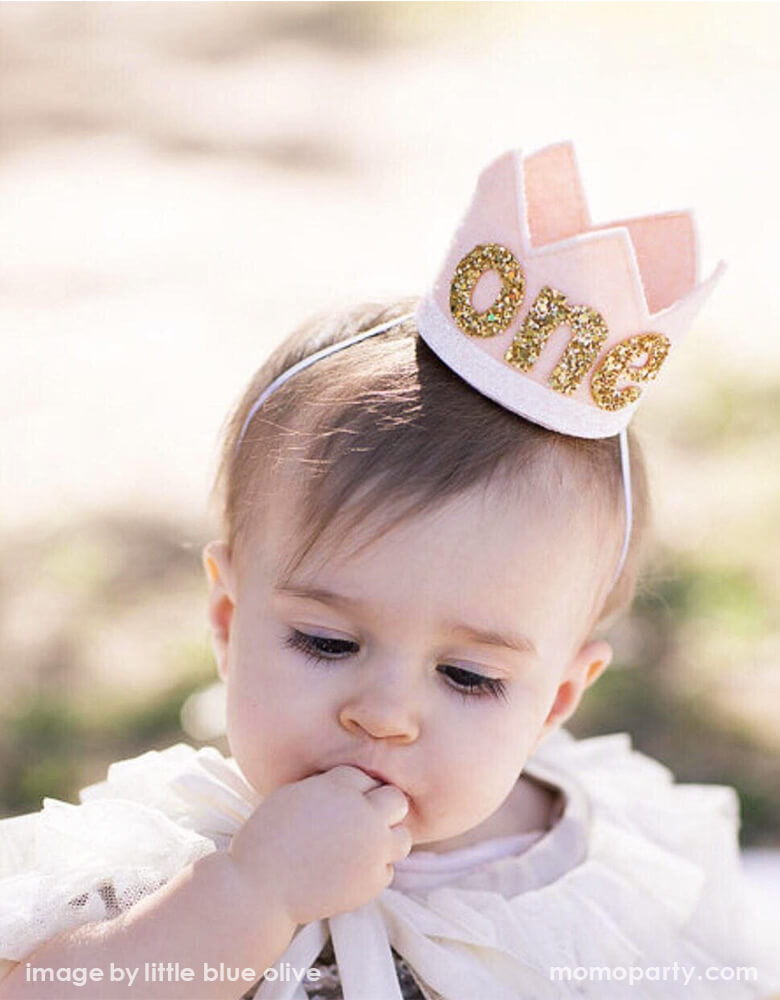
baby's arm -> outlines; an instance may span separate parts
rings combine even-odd
[[[164,886],[115,919],[85,926],[57,937],[26,958],[0,985],[0,1000],[177,1000],[235,1000],[241,984],[221,981],[203,982],[203,963],[253,969],[258,976],[284,953],[298,925],[358,907],[377,895],[392,880],[392,863],[407,855],[412,843],[407,829],[391,826],[402,821],[408,807],[404,794],[391,786],[382,786],[356,768],[343,766],[280,788],[262,803],[233,839],[229,852],[211,854],[184,869]],[[28,981],[27,964],[44,969],[102,969],[105,978],[83,984]],[[144,976],[145,963],[161,963],[194,969],[193,981],[149,982]],[[110,965],[139,971],[132,985],[109,982]]]
[[[270,884],[248,891],[238,867],[227,853],[214,853],[185,868],[164,886],[115,919],[89,924],[58,936],[27,957],[0,985],[0,1000],[63,1000],[74,997],[102,1000],[121,998],[153,998],[157,1000],[190,1000],[193,996],[207,1000],[236,1000],[236,982],[202,982],[203,962],[215,967],[220,963],[261,970],[278,960],[292,938],[296,927]],[[76,983],[28,981],[27,964],[42,969],[102,969],[103,978],[77,987]],[[178,963],[195,971],[194,981],[148,983],[144,974],[146,963]],[[125,969],[138,970],[132,985],[109,982],[110,964]]]

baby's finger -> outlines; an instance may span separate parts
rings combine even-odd
[[[407,857],[413,845],[412,835],[406,827],[402,826],[396,826],[390,830],[392,841],[392,845],[390,859],[393,862],[401,861]]]
[[[360,769],[351,765],[337,765],[322,775],[343,785],[354,788],[363,793],[381,786],[383,784],[378,780],[373,778]]]
[[[400,789],[393,785],[384,784],[377,788],[372,789],[364,796],[379,809],[385,820],[391,826],[402,821],[409,811],[409,803],[407,797]]]

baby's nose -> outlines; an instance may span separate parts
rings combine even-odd
[[[390,739],[405,743],[413,742],[419,736],[419,694],[412,685],[403,685],[397,681],[387,680],[381,683],[367,683],[345,700],[339,711],[339,722],[347,731],[359,734],[367,734],[375,738]]]

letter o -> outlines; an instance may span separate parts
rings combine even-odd
[[[458,327],[469,336],[490,337],[503,332],[510,326],[524,298],[525,278],[520,264],[510,250],[498,244],[479,244],[461,259],[455,271],[450,288],[450,311]],[[480,314],[472,305],[471,298],[477,283],[484,274],[492,270],[496,271],[501,278],[502,288],[492,306]]]

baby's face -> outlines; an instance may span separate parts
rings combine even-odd
[[[409,800],[408,827],[416,844],[434,844],[474,828],[498,809],[510,793],[538,740],[572,713],[583,690],[609,661],[609,647],[602,642],[580,646],[609,566],[592,530],[580,530],[554,505],[524,501],[497,487],[466,494],[431,512],[404,522],[359,552],[312,553],[289,580],[280,577],[296,529],[289,509],[276,511],[262,538],[246,547],[237,566],[221,543],[212,543],[203,553],[212,579],[210,612],[219,664],[228,686],[228,735],[230,748],[245,775],[261,794],[344,763],[367,769],[403,790]]]

